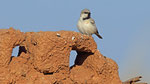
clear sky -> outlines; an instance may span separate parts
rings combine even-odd
[[[104,39],[102,40],[94,35],[93,36],[98,46],[98,48],[103,55],[111,58],[116,61],[119,67],[119,73],[121,80],[126,80],[132,77],[142,75],[143,77],[143,81],[150,83],[150,27],[150,0],[94,0],[0,0],[0,28],[6,28],[13,27],[22,31],[23,32],[27,32],[34,31],[32,32],[45,31],[57,31],[61,30],[74,31],[78,32],[76,25],[80,15],[81,9],[88,8],[92,13],[92,17],[95,21],[98,29],[100,33]],[[73,58],[75,58],[76,53],[71,51],[71,59],[70,64],[73,65]]]

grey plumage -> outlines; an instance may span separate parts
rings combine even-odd
[[[88,9],[85,9],[81,11],[80,18],[78,21],[77,26],[79,31],[83,34],[89,35],[96,34],[101,40],[102,38],[102,36],[100,36],[95,23],[94,19],[93,19],[90,17],[91,13]]]

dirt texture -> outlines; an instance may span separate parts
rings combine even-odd
[[[97,51],[97,46],[94,40],[91,36],[83,35],[79,33],[70,31],[66,31],[50,32],[52,31],[44,32],[21,32],[12,28],[8,29],[0,29],[0,84],[122,84],[118,74],[118,66],[113,60],[102,55],[98,49]],[[70,53],[74,49],[77,53],[77,55],[74,66],[69,67],[69,61]],[[12,50],[17,46],[19,46],[19,52],[17,57],[11,56],[12,54]]]

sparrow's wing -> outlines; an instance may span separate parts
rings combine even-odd
[[[95,23],[94,19],[90,18],[90,22],[93,26],[93,27],[96,31],[94,32],[97,32],[98,31]]]
[[[94,19],[90,18],[90,23],[95,26],[96,30],[95,34],[101,39],[102,39],[102,35],[101,37],[96,27],[96,25]]]
[[[90,23],[94,25],[95,25],[95,23],[94,19],[90,18]]]

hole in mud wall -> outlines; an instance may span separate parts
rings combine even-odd
[[[94,54],[90,52],[77,52],[77,56],[75,60],[75,65],[82,65],[87,58],[89,56]]]
[[[75,60],[77,55],[76,51],[72,50],[70,53],[69,65],[70,67],[74,65],[75,64]]]
[[[26,53],[27,51],[25,47],[23,46],[15,46],[17,47],[13,48],[12,55],[12,57],[16,57],[20,56],[22,52]]]
[[[19,46],[15,46],[17,47],[13,48],[12,55],[12,57],[17,57],[19,52]]]

